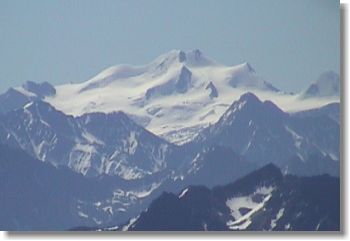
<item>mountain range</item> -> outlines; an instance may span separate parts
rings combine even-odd
[[[117,227],[112,227],[106,230],[151,231],[331,231],[340,230],[340,198],[339,179],[325,175],[312,177],[283,176],[276,166],[269,164],[232,183],[223,186],[219,186],[209,189],[203,186],[189,186],[176,195],[172,193],[165,192],[150,204],[148,209],[125,224]],[[324,187],[331,192],[325,197],[323,192]]]
[[[248,62],[233,66],[226,66],[211,59],[199,50],[184,51],[180,50],[173,50],[160,56],[148,64],[141,66],[119,65],[108,68],[87,81],[53,86],[47,83],[37,84],[29,81],[22,86],[13,88],[5,97],[0,96],[0,102],[6,110],[14,106],[7,107],[6,100],[11,103],[17,103],[17,107],[28,99],[39,98],[43,99],[59,110],[69,115],[77,116],[93,112],[104,112],[123,111],[136,122],[155,134],[175,144],[183,144],[192,140],[198,131],[207,126],[216,122],[229,106],[243,94],[249,90],[263,100],[271,100],[287,113],[316,108],[330,103],[339,101],[339,76],[331,71],[326,72],[317,80],[303,91],[297,94],[291,94],[278,89],[258,75],[255,69]],[[20,94],[20,98],[15,96]]]
[[[288,172],[290,164],[290,159],[297,156],[301,163],[306,162],[309,157],[315,154],[326,157],[330,163],[334,163],[333,170],[338,170],[337,160],[339,162],[339,124],[332,119],[325,116],[305,116],[291,115],[282,111],[275,104],[270,101],[261,101],[253,94],[247,93],[241,96],[239,100],[234,102],[221,117],[218,122],[203,130],[189,145],[202,146],[218,145],[230,147],[237,153],[256,163],[261,166],[269,162],[273,162]]]
[[[225,66],[207,57],[199,50],[187,51],[173,50],[142,66],[120,65],[106,69],[91,79],[81,83],[54,86],[47,82],[39,83],[28,81],[21,86],[11,88],[0,96],[0,162],[2,174],[0,205],[6,209],[0,219],[0,227],[10,230],[63,230],[77,228],[140,230],[172,230],[183,229],[198,230],[234,230],[238,229],[249,230],[339,230],[339,204],[331,208],[328,200],[318,200],[321,188],[332,188],[332,197],[338,201],[340,154],[340,80],[336,73],[329,71],[299,93],[293,94],[280,90],[259,76],[251,64],[245,63],[235,66]],[[332,213],[320,212],[320,208],[331,209]],[[174,220],[163,221],[169,215],[174,216]],[[247,206],[235,207],[242,202]],[[49,209],[56,209],[51,215]],[[305,208],[315,204],[315,208]]]
[[[69,167],[76,171],[85,175],[96,175],[104,173],[121,176],[125,179],[132,179],[163,170],[168,164],[164,162],[166,157],[176,147],[151,133],[136,124],[122,112],[104,113],[91,113],[78,117],[68,116],[43,101],[35,101],[27,104],[23,107],[8,113],[0,118],[0,141],[24,150],[37,159],[50,162],[56,166],[60,165]]]

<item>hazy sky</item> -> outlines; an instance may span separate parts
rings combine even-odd
[[[256,70],[258,74],[277,87],[287,91],[297,91],[304,88],[322,72],[328,70],[333,70],[339,73],[340,58],[339,51],[339,1],[333,0],[200,0],[138,0],[108,1],[98,0],[90,1],[84,0],[54,1],[40,0],[26,1],[0,0],[0,92],[11,86],[17,86],[27,80],[40,81],[48,81],[55,84],[84,81],[111,65],[126,63],[141,65],[149,62],[159,55],[172,49],[180,49],[184,50],[199,49],[208,56],[224,64],[233,65],[248,61]]]

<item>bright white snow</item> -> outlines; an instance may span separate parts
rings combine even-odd
[[[231,211],[231,215],[234,219],[227,222],[227,226],[232,230],[243,230],[247,228],[251,223],[250,217],[259,210],[264,207],[265,203],[271,198],[274,187],[271,186],[267,187],[264,186],[257,189],[252,195],[246,196],[237,196],[227,200],[226,203],[227,207],[229,207]],[[252,199],[254,195],[263,195],[263,198],[261,202],[256,202]],[[246,208],[250,210],[247,213],[243,214],[240,211],[241,208]]]
[[[137,217],[130,219],[129,223],[123,227],[122,226],[122,231],[128,231],[129,228],[133,226],[131,225],[134,225],[139,218],[141,216],[137,216]]]
[[[269,89],[268,83],[258,76],[255,71],[247,62],[236,66],[224,66],[208,58],[198,51],[185,52],[174,50],[159,57],[148,65],[140,66],[118,65],[105,70],[86,82],[56,86],[57,95],[44,99],[63,112],[77,116],[89,112],[109,112],[121,110],[137,119],[148,120],[144,124],[147,129],[175,143],[180,144],[190,141],[197,134],[199,129],[217,121],[230,105],[244,93],[248,91],[255,93],[262,100],[271,100],[284,110],[289,112],[293,112],[322,106],[331,102],[339,101],[339,97],[325,98],[318,99],[314,98],[302,99],[297,96]],[[211,98],[206,87],[211,81],[219,93],[217,98]],[[182,75],[184,66],[191,72],[190,81]],[[149,99],[146,95],[147,91],[152,94]]]
[[[284,212],[284,208],[281,208],[277,214],[275,219],[271,220],[271,229],[272,231],[274,227],[275,228],[279,219],[283,216]]]
[[[181,198],[185,196],[189,189],[190,188],[187,188],[183,190],[179,196],[179,198]]]

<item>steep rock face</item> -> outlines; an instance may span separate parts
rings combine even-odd
[[[211,99],[212,98],[217,98],[218,96],[218,92],[215,86],[211,81],[206,87],[205,89],[210,91],[209,95]]]
[[[271,102],[267,101],[262,102],[252,93],[243,94],[240,99],[232,104],[219,120],[218,122],[202,131],[190,145],[194,146],[199,145],[219,145],[231,148],[237,153],[260,165],[272,162],[285,169],[287,166],[286,162],[293,157],[297,156],[304,161],[308,159],[310,155],[317,153],[325,157],[331,157],[335,162],[339,161],[339,124],[326,116],[292,116],[284,112]],[[334,165],[335,170],[339,167]]]
[[[4,113],[14,110],[23,106],[29,102],[30,102],[33,97],[30,97],[24,94],[13,88],[10,88],[8,91],[0,95],[0,113]]]
[[[169,193],[164,193],[151,204],[147,210],[141,213],[139,217],[130,221],[125,225],[121,225],[118,229],[133,231],[184,231],[188,230],[195,231],[247,230],[254,231],[340,231],[340,192],[339,179],[325,175],[312,177],[283,176],[277,167],[268,165],[230,184],[209,189],[199,186],[190,186],[177,195]],[[323,187],[330,191],[325,199],[323,194]]]
[[[73,129],[77,129],[77,125],[74,125],[72,117],[67,117],[61,112],[54,111],[54,109],[44,102],[30,102],[22,108],[16,110],[8,113],[1,118],[1,123],[3,128],[3,132],[0,138],[3,143],[22,149],[34,157],[44,161],[51,158],[51,162],[55,165],[59,165],[68,161],[67,150],[70,150],[73,145],[75,137]]]
[[[179,63],[184,64],[187,66],[192,67],[205,67],[219,65],[215,61],[206,56],[203,52],[198,49],[194,49],[194,50],[185,51],[181,50],[172,50],[166,53],[161,55],[149,64],[148,67],[158,68],[163,67],[171,67]]]
[[[192,160],[188,161],[184,167],[180,168],[179,172],[183,177],[183,183],[189,185],[204,185],[208,187],[212,187],[218,185],[229,183],[245,175],[258,167],[256,165],[248,160],[246,160],[241,156],[237,154],[231,149],[226,147],[215,145],[207,148],[204,148],[192,158]]]
[[[32,101],[38,100],[50,96],[54,96],[56,93],[56,89],[52,85],[47,82],[40,83],[36,83],[31,81],[26,81],[21,87],[15,88],[10,88],[4,93],[0,95],[0,113],[5,113],[22,107],[26,104]]]
[[[164,170],[167,166],[167,158],[174,146],[159,138],[136,124],[121,112],[107,114],[101,113],[92,113],[77,117],[68,116],[42,101],[30,103],[19,109],[1,117],[2,129],[0,137],[1,141],[24,150],[34,157],[46,162],[50,162],[56,166],[67,166],[80,173],[93,176],[105,173],[119,176],[125,179],[136,179]]]
[[[174,93],[177,93],[182,94],[187,92],[192,85],[191,78],[192,74],[190,70],[184,66],[182,66],[179,75],[172,79],[160,85],[151,88],[146,91],[145,97],[147,100],[159,96],[163,96],[170,95]]]
[[[84,115],[78,118],[78,122],[83,126],[86,133],[90,133],[95,138],[102,143],[95,143],[101,147],[96,149],[96,153],[102,153],[101,164],[97,166],[103,172],[122,176],[127,179],[131,179],[138,178],[165,170],[170,164],[169,156],[176,147],[159,138],[136,124],[126,115],[120,111],[116,113],[106,114],[101,113],[89,114]]]
[[[53,96],[56,94],[56,90],[54,87],[54,86],[47,82],[37,83],[30,81],[28,81],[22,85],[22,88],[36,95],[41,99],[48,96]]]

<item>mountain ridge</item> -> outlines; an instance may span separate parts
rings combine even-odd
[[[275,163],[284,170],[288,169],[288,161],[296,155],[303,161],[308,160],[311,155],[318,153],[320,156],[329,157],[334,160],[334,165],[332,169],[338,170],[339,154],[339,123],[335,121],[327,116],[319,115],[315,116],[299,115],[293,115],[283,112],[280,108],[270,101],[263,101],[258,98],[252,93],[245,93],[239,100],[234,102],[219,119],[219,121],[208,127],[203,129],[189,145],[193,148],[197,145],[201,146],[220,145],[231,148],[238,154],[255,163],[261,165],[271,162]]]
[[[147,231],[259,231],[299,231],[310,230],[319,231],[340,230],[339,179],[325,175],[309,177],[284,176],[274,164],[269,164],[232,183],[210,189],[203,186],[189,186],[177,194],[165,192],[151,203],[149,207],[138,216],[127,223],[116,227],[102,230]],[[326,186],[332,189],[330,197],[322,199],[323,192],[321,187]]]
[[[28,82],[15,89],[23,96],[10,98],[14,104],[17,100],[16,106],[8,105],[4,95],[0,95],[0,108],[9,110],[17,108],[31,100],[27,95],[32,95],[49,103],[57,109],[74,116],[79,116],[85,113],[122,111],[127,114],[136,122],[157,135],[175,144],[183,144],[193,140],[198,131],[216,122],[229,106],[245,92],[252,92],[261,99],[272,101],[284,111],[291,113],[320,107],[339,100],[339,96],[301,98],[299,94],[290,94],[283,92],[261,77],[251,64],[247,62],[231,66],[226,66],[215,61],[208,57],[199,49],[187,51],[179,50],[173,50],[159,56],[146,65],[136,66],[126,64],[113,66],[102,71],[90,79],[83,82],[50,86],[45,82],[40,84],[32,82]]]
[[[79,117],[67,116],[62,112],[58,111],[48,103],[41,101],[35,101],[25,105],[22,109],[18,109],[3,116],[0,122],[2,125],[1,141],[6,143],[10,143],[14,146],[25,150],[33,156],[43,161],[48,161],[55,165],[60,165],[69,166],[74,170],[86,174],[91,172],[91,176],[103,173],[110,173],[116,175],[124,175],[124,178],[133,178],[162,170],[166,165],[165,161],[167,153],[176,147],[151,133],[133,122],[127,115],[122,112],[115,112],[107,114],[103,113],[90,113]],[[134,163],[134,171],[126,167]]]

